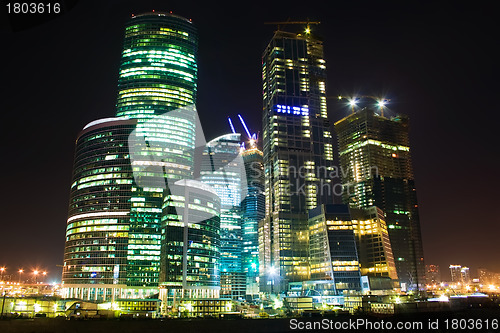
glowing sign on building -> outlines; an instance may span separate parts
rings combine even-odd
[[[291,114],[296,115],[308,116],[309,114],[309,108],[306,106],[302,107],[285,105],[275,105],[275,111],[279,113]]]

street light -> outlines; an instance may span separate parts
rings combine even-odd
[[[19,275],[19,283],[21,283],[21,276],[24,271],[23,269],[19,269],[18,271]]]
[[[33,271],[35,284],[37,284],[37,276],[39,272],[38,270],[35,270]]]
[[[6,269],[5,267],[0,267],[0,274],[1,272],[0,276],[0,280],[4,281],[3,280],[3,275]]]

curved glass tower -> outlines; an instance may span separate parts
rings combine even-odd
[[[126,25],[121,64],[119,73],[117,107],[117,116],[137,119],[137,127],[129,140],[135,184],[132,189],[132,201],[141,204],[131,208],[129,238],[127,283],[131,286],[158,286],[160,265],[161,229],[161,221],[164,192],[170,181],[193,178],[194,152],[196,132],[196,111],[194,107],[196,95],[197,73],[197,31],[190,21],[177,15],[162,13],[148,13],[132,17]]]
[[[197,77],[197,48],[198,42],[197,31],[190,21],[177,15],[162,13],[149,13],[135,16],[126,24],[122,57],[119,74],[118,89],[117,116],[122,116],[136,118],[150,118],[154,115],[161,115],[169,111],[188,105],[194,104],[196,99]]]
[[[74,287],[65,289],[66,296],[95,300],[119,297],[145,297],[158,292],[161,262],[164,258],[161,252],[162,223],[164,199],[170,184],[193,177],[196,130],[199,124],[195,108],[197,77],[197,30],[190,21],[177,15],[162,13],[147,13],[133,17],[126,23],[122,55],[119,73],[116,118],[99,120],[87,125],[77,141],[72,189],[67,230],[63,283]],[[109,290],[109,285],[118,290],[116,294]]]
[[[137,121],[117,118],[109,118],[96,121],[87,125],[77,137],[66,234],[66,243],[64,256],[63,281],[65,296],[92,300],[102,300],[119,296],[119,289],[126,285],[128,235],[131,204],[130,197],[133,180],[127,143],[130,134],[135,128]]]

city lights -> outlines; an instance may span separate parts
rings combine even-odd
[[[254,59],[243,59],[254,52],[240,52],[236,42],[255,42],[241,34],[214,34],[215,43],[200,43],[197,23],[180,16],[154,11],[133,16],[124,23],[122,49],[115,48],[115,72],[105,75],[116,75],[114,117],[95,120],[68,133],[73,133],[74,150],[72,170],[66,170],[66,219],[58,234],[64,233],[64,254],[39,261],[43,253],[22,253],[26,257],[0,263],[1,320],[7,312],[9,325],[24,317],[41,324],[51,321],[40,317],[86,320],[91,319],[158,319],[158,323],[179,317],[182,325],[204,318],[224,319],[325,317],[339,323],[350,316],[374,321],[392,316],[421,317],[498,308],[500,274],[475,267],[479,261],[470,261],[471,267],[453,264],[440,272],[445,259],[438,256],[432,265],[425,265],[421,230],[426,231],[423,218],[434,215],[420,210],[430,206],[417,203],[416,172],[422,168],[413,165],[414,152],[433,148],[432,144],[419,148],[418,135],[443,135],[417,118],[419,104],[406,99],[422,96],[425,89],[413,89],[412,94],[399,91],[403,87],[444,87],[441,83],[402,85],[411,77],[392,81],[393,92],[382,91],[399,72],[390,67],[392,59],[375,68],[374,57],[400,54],[372,50],[367,44],[352,60],[368,54],[370,60],[349,68],[342,57],[325,58],[324,47],[335,48],[327,38],[319,38],[301,21],[281,22]],[[222,72],[234,61],[232,77],[222,86],[218,80],[229,77],[212,71],[213,86],[208,91],[205,77],[198,83],[199,59],[216,59]],[[259,94],[257,110],[243,95],[251,91],[237,81],[250,70],[241,66],[250,61],[258,66],[257,81],[247,80]],[[358,82],[369,95],[353,90],[337,97],[338,82],[351,86],[351,82],[327,76],[337,66],[346,69],[336,72],[352,78],[367,77],[367,82]],[[70,111],[84,99],[101,101],[88,94],[97,92],[105,97],[109,92],[80,86],[63,94]],[[198,53],[207,46],[220,47],[235,43],[229,52]],[[63,80],[96,78],[70,69]],[[200,94],[212,104],[196,110]],[[457,240],[467,252],[478,245]],[[86,54],[96,54],[93,43],[85,43]],[[375,71],[352,72],[361,66],[374,66]],[[336,49],[363,43],[341,41]],[[45,216],[42,225],[53,227],[55,220]],[[409,131],[414,125],[417,145],[413,146]],[[24,243],[38,245],[33,239],[49,233],[40,233]],[[285,29],[287,24],[303,24],[295,30]],[[234,114],[219,114],[229,106]],[[427,155],[444,155],[436,148]],[[443,233],[435,233],[436,242],[442,241]],[[117,25],[105,33],[114,33],[120,29]],[[24,186],[15,189],[28,195]],[[202,126],[212,137],[204,136]],[[454,231],[464,227],[457,222]],[[217,125],[227,127],[220,133]],[[433,75],[421,75],[422,81]],[[450,115],[456,110],[450,103]],[[436,179],[428,176],[428,185]],[[114,320],[116,326],[126,321]],[[240,103],[227,104],[237,98]],[[102,81],[95,79],[86,86]]]

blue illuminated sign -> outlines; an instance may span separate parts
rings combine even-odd
[[[275,105],[275,110],[277,113],[281,113],[297,115],[308,116],[309,115],[309,111],[308,107],[289,106],[287,105]]]

